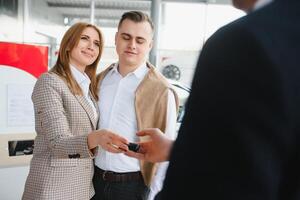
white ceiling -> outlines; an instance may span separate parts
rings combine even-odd
[[[139,10],[148,13],[150,16],[151,6],[151,0],[95,0],[95,23],[103,27],[116,27],[118,21],[123,13],[127,11],[134,10]],[[89,21],[90,17],[90,8],[91,0],[46,0],[49,8],[54,9],[58,11],[66,18],[68,18],[70,25],[76,21]],[[170,2],[185,3],[197,3],[220,4],[230,4],[231,0],[161,0],[162,3]]]

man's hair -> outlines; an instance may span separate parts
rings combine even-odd
[[[130,20],[137,23],[144,22],[148,22],[150,25],[153,33],[154,31],[154,25],[150,17],[145,13],[138,11],[127,11],[129,12],[125,12],[122,16],[120,20],[118,25],[118,29],[119,29],[123,21],[126,19]]]

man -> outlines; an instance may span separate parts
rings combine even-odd
[[[200,55],[192,86],[192,91],[186,107],[186,113],[177,139],[172,150],[169,167],[163,189],[160,194],[160,199],[194,199],[243,200],[293,200],[300,199],[300,146],[299,142],[300,124],[300,84],[299,80],[300,74],[299,62],[300,42],[299,38],[300,32],[300,0],[276,0],[252,12],[245,16],[222,28],[210,37],[204,46]],[[145,159],[153,158],[142,144]],[[234,0],[234,5],[242,5],[243,0]],[[257,0],[255,7],[262,2]],[[169,140],[169,148],[173,145]],[[254,10],[249,8],[242,8],[248,10]],[[159,138],[164,140],[164,137],[154,137]]]
[[[176,134],[176,122],[178,103],[177,95],[166,80],[150,63],[146,62],[146,58],[152,46],[153,29],[153,25],[150,19],[146,14],[136,11],[131,11],[123,14],[118,26],[118,31],[115,36],[116,51],[119,59],[118,63],[113,64],[98,75],[99,99],[98,103],[100,110],[99,128],[117,131],[130,142],[136,142],[140,140],[135,133],[139,130],[149,127],[155,127],[164,131],[167,137],[175,139]],[[135,158],[131,158],[123,154],[116,155],[100,149],[95,161],[96,168],[93,182],[95,187],[96,193],[93,199],[120,200],[124,200],[147,199],[150,187],[149,199],[152,199],[155,194],[161,189],[164,176],[168,163],[161,163],[158,167],[155,163],[147,162],[141,162]]]

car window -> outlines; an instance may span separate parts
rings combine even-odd
[[[177,119],[178,127],[179,129],[180,124],[182,121],[185,111],[185,104],[189,96],[190,92],[190,88],[187,87],[182,85],[179,83],[175,82],[171,82],[172,85],[178,96],[179,100],[179,107]]]

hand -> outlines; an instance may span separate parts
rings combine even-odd
[[[150,140],[139,142],[140,147],[138,151],[139,152],[127,151],[125,153],[126,155],[132,157],[142,160],[145,160],[151,162],[160,162],[167,161],[174,142],[173,140],[167,138],[159,129],[155,128],[150,128],[138,132],[137,135],[140,136],[148,136]]]
[[[116,153],[122,153],[128,151],[128,146],[126,145],[130,143],[124,138],[115,133],[105,129],[102,129],[91,132],[88,136],[88,145],[91,150],[99,145],[105,150],[109,152]]]

